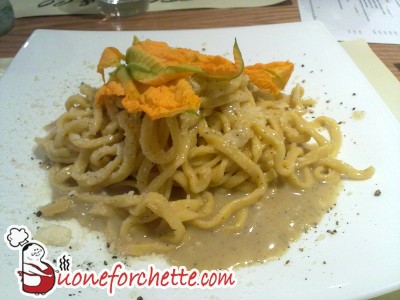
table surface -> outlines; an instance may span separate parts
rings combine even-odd
[[[80,30],[145,30],[178,29],[215,28],[226,27],[295,22],[301,21],[298,5],[296,0],[291,0],[276,5],[263,7],[251,8],[209,9],[198,9],[152,12],[131,17],[116,19],[108,19],[104,18],[100,15],[74,15],[52,16],[21,18],[15,20],[14,27],[5,35],[0,38],[0,57],[14,57],[26,40],[34,30],[39,29]],[[380,44],[369,44],[372,49],[375,53],[395,76],[400,80],[400,45]]]
[[[82,30],[88,30],[92,31],[105,30],[154,30],[181,29],[214,28],[284,23],[301,21],[298,5],[296,0],[289,0],[273,6],[250,8],[214,9],[197,9],[153,12],[149,12],[137,16],[118,19],[106,19],[99,15],[71,15],[38,17],[20,18],[15,20],[14,27],[5,35],[0,37],[0,58],[11,57],[15,55],[35,29]],[[380,44],[369,44],[371,48],[375,53],[395,76],[400,81],[400,45]],[[386,297],[378,299],[398,299],[398,293],[393,293]]]

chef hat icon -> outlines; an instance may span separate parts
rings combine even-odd
[[[8,229],[5,235],[4,239],[8,245],[11,249],[16,248],[22,247],[29,242],[30,237],[30,233],[28,229],[24,226],[11,225]]]

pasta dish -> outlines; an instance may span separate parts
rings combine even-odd
[[[172,253],[193,241],[193,231],[211,236],[219,232],[229,235],[233,235],[252,223],[252,210],[263,202],[269,202],[272,194],[282,188],[289,186],[300,191],[310,190],[322,184],[337,183],[343,178],[362,180],[371,177],[374,172],[373,167],[359,171],[337,157],[341,144],[341,134],[339,126],[335,120],[322,116],[309,120],[306,116],[309,107],[315,104],[314,100],[303,97],[303,89],[299,84],[287,93],[282,92],[295,66],[290,62],[260,63],[245,67],[237,42],[233,48],[234,63],[220,56],[205,55],[191,49],[173,48],[165,43],[136,39],[125,55],[111,47],[105,49],[98,65],[98,71],[106,82],[99,89],[82,83],[79,93],[68,98],[65,103],[65,111],[52,125],[47,137],[37,139],[37,143],[44,149],[52,165],[49,171],[49,182],[59,196],[53,202],[41,208],[43,215],[52,219],[68,216],[80,218],[84,215],[91,222],[95,222],[104,233],[112,251],[125,255],[136,256],[158,253]],[[113,68],[107,81],[104,74],[105,68]],[[231,260],[227,265],[235,265]]]

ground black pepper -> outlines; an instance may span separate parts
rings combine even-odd
[[[380,196],[381,195],[381,191],[382,190],[378,189],[374,192],[374,196]]]

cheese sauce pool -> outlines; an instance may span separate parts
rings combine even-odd
[[[304,190],[291,187],[287,184],[275,188],[269,187],[267,195],[250,208],[244,227],[238,230],[232,230],[232,224],[227,224],[221,228],[213,231],[200,229],[189,226],[187,228],[185,242],[165,255],[171,265],[185,266],[189,269],[194,268],[201,270],[226,269],[232,266],[239,267],[249,264],[277,259],[285,254],[290,244],[298,240],[304,232],[316,226],[327,212],[334,206],[339,192],[340,182],[332,183],[315,183],[312,188]],[[83,225],[101,233],[106,231],[104,220],[90,214],[91,205],[81,204],[77,201],[75,207],[62,215],[64,219],[75,218]],[[240,195],[229,195],[219,192],[215,193],[216,201],[220,206]],[[138,233],[130,239],[139,242],[144,241],[148,236]]]
[[[168,260],[174,265],[183,265],[188,268],[207,269],[225,269],[231,266],[243,266],[250,263],[263,262],[281,257],[287,250],[290,244],[298,240],[304,232],[316,226],[329,209],[335,204],[339,189],[339,183],[316,183],[312,188],[305,190],[296,189],[287,185],[277,188],[271,189],[267,195],[250,209],[245,227],[236,232],[231,229],[221,229],[213,231],[207,231],[195,228],[187,228],[187,240],[177,249],[167,254]],[[216,202],[231,201],[233,196],[217,195]]]

